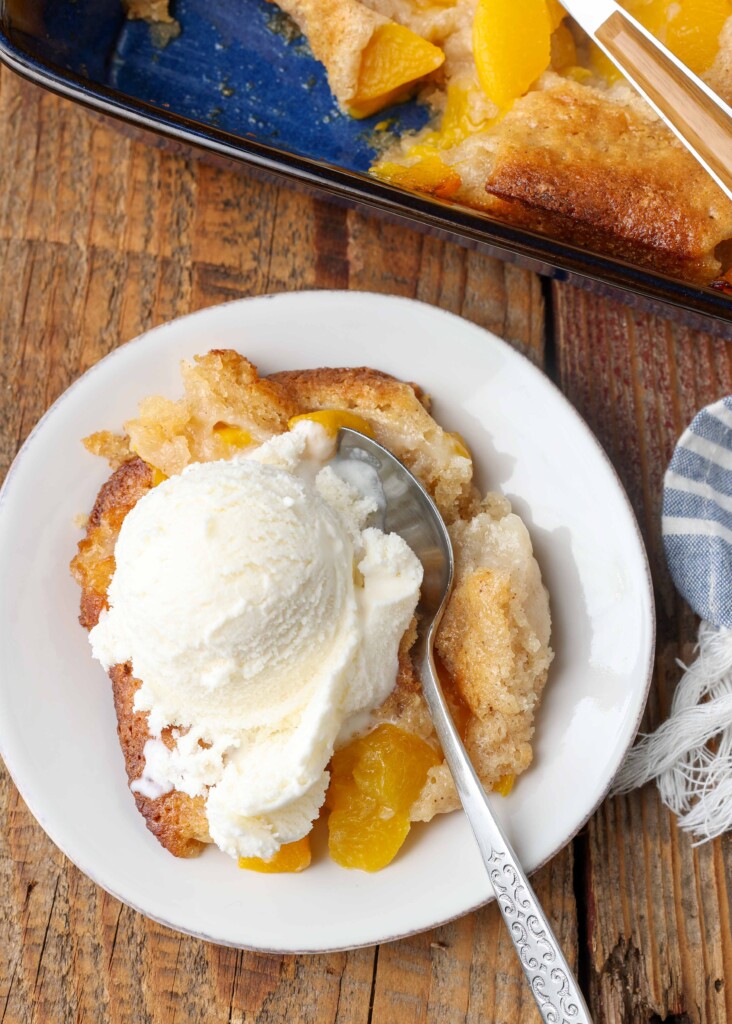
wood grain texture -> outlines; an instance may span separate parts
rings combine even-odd
[[[605,803],[589,825],[584,855],[586,922],[589,945],[589,980],[597,1024],[640,1024],[649,1020],[677,1020],[700,1024],[725,1024],[732,1019],[732,936],[730,932],[730,899],[732,879],[732,840],[729,836],[695,849],[660,802],[653,786]],[[732,350],[725,340],[694,332],[669,320],[636,313],[619,303],[599,299],[590,294],[556,285],[554,289],[558,376],[562,388],[597,432],[619,473],[637,513],[647,544],[657,595],[658,627],[656,675],[644,725],[652,729],[666,716],[680,672],[675,659],[692,659],[697,623],[676,593],[665,566],[659,529],[662,478],[678,436],[701,406],[732,392]]]
[[[121,342],[171,317],[240,296],[302,288],[356,288],[413,296],[461,314],[504,335],[540,364],[544,356],[544,306],[538,278],[487,258],[298,193],[134,141],[85,111],[32,87],[2,69],[0,89],[0,475],[42,412],[78,375]],[[3,769],[0,773],[0,886],[0,1019],[5,1024],[184,1024],[206,1020],[207,1024],[349,1024],[501,1020],[502,1024],[523,1024],[537,1019],[512,951],[494,907],[434,931],[384,948],[312,957],[266,956],[216,947],[176,934],[123,906],[79,873],[43,835]],[[572,849],[542,871],[536,884],[572,958],[578,953]]]
[[[42,92],[2,70],[0,85],[0,476],[40,414],[78,375],[121,342],[170,317],[240,296],[300,288],[357,288],[413,296],[448,309],[492,329],[543,365],[546,323],[541,281],[531,274],[392,224],[283,188],[135,141],[79,108]],[[500,918],[490,907],[431,932],[376,949],[309,957],[264,956],[205,944],[152,923],[104,893],[70,864],[34,822],[4,770],[0,772],[0,1021],[10,1024],[185,1024],[202,1021],[212,1024],[530,1024],[538,1020]],[[581,838],[536,876],[536,886],[572,960],[580,964],[598,1024],[672,1020],[704,1023],[732,1020],[731,843],[725,839],[695,852],[649,790],[604,804]],[[643,526],[652,560],[660,622],[657,674],[646,723],[655,725],[666,713],[678,674],[674,659],[691,655],[696,622],[676,597],[664,565],[657,525],[661,478],[675,438],[700,405],[732,390],[732,362],[727,344],[565,286],[554,286],[550,362],[563,389],[589,420],[620,472]]]

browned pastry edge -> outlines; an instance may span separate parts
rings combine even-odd
[[[141,496],[152,487],[152,473],[150,467],[142,460],[136,457],[123,463],[101,487],[86,526],[86,536],[79,544],[79,550],[71,565],[72,574],[82,588],[79,621],[88,631],[97,624],[100,614],[107,606],[106,589],[114,569],[114,548],[122,521]],[[102,578],[98,571],[98,566],[104,562],[107,566]]]
[[[199,855],[209,840],[203,797],[190,797],[174,790],[156,799],[147,798],[138,792],[133,793],[137,807],[144,818],[148,828],[168,851],[178,857],[191,857]],[[118,722],[118,735],[124,758],[129,783],[142,777],[145,766],[145,744],[150,739],[146,714],[134,710],[133,704],[136,691],[141,684],[133,675],[129,664],[115,666],[108,672],[112,681],[115,709]],[[163,741],[173,745],[167,729],[162,736]]]
[[[562,240],[646,266],[660,272],[706,283],[720,272],[716,248],[732,234],[732,205],[696,161],[659,121],[643,117],[633,106],[609,100],[602,93],[567,80],[527,94],[506,117],[497,133],[497,144],[485,185],[488,195],[503,204],[493,211],[502,218]]]
[[[105,571],[103,581],[96,574],[96,567],[101,563],[113,561],[114,545],[124,518],[136,503],[152,487],[152,471],[145,462],[135,456],[118,467],[100,489],[87,524],[86,537],[79,543],[79,553],[72,563],[72,573],[81,585],[80,622],[88,630],[94,627],[107,604],[104,582],[111,576],[113,564]],[[208,835],[202,798],[192,799],[183,793],[171,792],[157,799],[148,798],[134,792],[136,804],[148,827],[165,848],[176,856],[189,857],[198,855],[206,844],[198,837]],[[146,715],[133,710],[134,695],[141,683],[133,677],[130,665],[115,665],[110,670],[120,745],[124,756],[126,771],[130,784],[141,777],[145,764],[144,745],[150,738]]]
[[[637,219],[631,211],[641,195],[647,192],[648,183],[640,180],[619,182],[602,204],[595,204],[585,183],[576,189],[573,182],[564,180],[565,168],[543,169],[529,166],[529,160],[513,166],[507,165],[486,184],[486,192],[502,203],[493,211],[500,219],[519,227],[535,231],[580,249],[586,249],[670,276],[702,284],[714,283],[722,266],[712,250],[693,257],[665,246],[661,232],[652,233],[660,222],[649,218]],[[625,219],[626,231],[618,231],[618,226]]]
[[[394,384],[400,389],[409,388],[428,412],[430,408],[430,398],[419,385],[413,382],[404,381],[384,372],[367,367],[341,368],[321,367],[316,369],[304,370],[281,371],[269,375],[267,379],[286,386],[290,385],[295,387],[300,395],[309,390],[339,390],[348,389],[350,404],[359,405],[363,403],[364,397],[368,397],[372,402],[381,394],[392,403],[395,391]]]

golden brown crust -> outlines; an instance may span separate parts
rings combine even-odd
[[[391,403],[400,400],[395,396],[402,396],[401,401],[411,408],[411,396],[406,398],[408,391],[413,394],[425,408],[429,409],[429,398],[416,383],[403,381],[382,371],[363,367],[322,367],[314,369],[283,371],[269,375],[268,380],[276,382],[293,392],[300,404],[323,398],[326,393],[360,406],[377,404],[379,400]]]
[[[390,722],[438,746],[430,716],[422,694],[421,683],[413,662],[412,652],[417,636],[417,623],[415,618],[401,641],[399,652],[398,672],[395,687],[375,715],[375,720],[379,722]]]
[[[498,709],[513,713],[517,711],[515,697],[508,685],[515,672],[515,657],[510,626],[510,607],[513,596],[510,577],[505,573],[482,570],[470,574],[455,589],[439,631],[438,651],[448,672],[474,714],[484,718]],[[487,668],[489,684],[485,685]]]
[[[532,92],[522,99],[506,117],[497,133],[497,145],[485,187],[490,196],[509,204],[498,215],[580,246],[598,249],[668,274],[708,283],[721,268],[714,249],[732,234],[732,206],[708,175],[659,121],[641,116],[633,106],[612,101],[598,91],[567,81],[548,90]]]
[[[480,747],[477,763],[486,763],[491,757],[493,777],[498,778],[508,773],[519,774],[530,765],[532,757],[530,742],[533,731],[533,711],[540,695],[529,671],[530,653],[521,645],[522,633],[517,627],[517,611],[514,607],[515,595],[509,573],[485,569],[471,572],[459,582],[446,611],[437,639],[437,649],[449,674],[472,713],[465,736],[468,749]],[[519,686],[519,681],[529,684],[526,690]],[[503,760],[496,764],[496,754]]]
[[[255,366],[237,351],[229,349],[214,349],[203,355],[194,357],[192,361],[183,363],[181,369],[187,399],[195,415],[205,422],[233,421],[251,429],[255,438],[266,437],[286,430],[289,418],[298,411],[282,388],[270,378],[260,376]]]
[[[173,21],[169,11],[169,0],[123,0],[124,5],[127,16],[132,19],[141,19],[153,22],[169,23]]]
[[[300,410],[285,390],[274,381],[260,377],[251,362],[233,350],[213,350],[180,365],[185,395],[176,401],[158,396],[149,396],[140,403],[139,415],[125,424],[131,449],[167,476],[181,472],[192,461],[208,461],[230,457],[232,451],[216,430],[217,425],[234,426],[249,435],[252,443],[259,443],[287,429],[288,420]]]
[[[128,437],[108,431],[99,431],[83,439],[83,444],[90,454],[101,456],[115,469],[133,457],[134,453],[130,450]]]
[[[80,611],[80,621],[83,628],[90,629],[95,626],[102,611],[107,607],[106,592],[114,570],[114,548],[124,518],[139,499],[152,485],[152,471],[141,459],[134,457],[115,470],[100,490],[86,525],[86,535],[78,546],[78,552],[71,564],[71,572],[82,591]]]
[[[194,798],[174,790],[156,799],[150,799],[137,792],[133,793],[137,807],[145,819],[148,828],[168,851],[178,857],[196,857],[210,841],[203,797]],[[141,682],[133,677],[130,665],[117,665],[110,669],[120,745],[123,752],[128,779],[130,783],[142,777],[145,765],[144,747],[149,738],[147,715],[134,710],[133,701]]]
[[[114,547],[124,518],[137,502],[152,486],[152,470],[140,459],[136,457],[120,465],[101,488],[87,523],[86,536],[79,544],[79,552],[72,562],[72,573],[81,587],[80,622],[87,629],[93,628],[107,605],[106,590],[113,571]],[[148,826],[164,847],[177,856],[196,856],[205,844],[197,837],[208,834],[202,799],[194,800],[184,794],[173,792],[153,801],[135,792],[136,803]],[[129,665],[117,665],[110,670],[119,736],[129,782],[139,779],[145,767],[144,746],[149,738],[146,715],[133,710],[134,695],[140,684],[133,676]]]

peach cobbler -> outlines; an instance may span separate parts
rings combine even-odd
[[[355,117],[368,116],[416,92],[433,114],[426,129],[394,140],[387,115],[377,126],[382,143],[371,173],[395,185],[485,212],[494,217],[695,282],[708,283],[728,271],[728,241],[732,236],[732,204],[647,104],[555,0],[277,0],[307,38],[316,58],[325,66],[332,91],[342,110]],[[732,5],[729,0],[622,0],[623,5],[727,101],[732,101]],[[128,0],[135,16],[171,17],[165,0]],[[245,18],[246,0],[238,0]]]
[[[430,491],[448,525],[456,556],[456,584],[436,641],[442,683],[466,746],[485,786],[505,796],[531,763],[534,717],[551,661],[549,604],[526,528],[503,496],[478,493],[467,443],[435,422],[422,389],[372,369],[319,369],[260,376],[248,360],[232,350],[215,350],[182,364],[183,398],[147,397],[120,435],[102,431],[84,440],[89,451],[107,458],[114,470],[97,497],[71,570],[81,589],[81,617],[96,656],[111,676],[120,740],[131,790],[149,829],[174,856],[195,856],[213,842],[249,869],[265,872],[300,871],[310,864],[310,832],[326,817],[331,856],[338,864],[373,871],[386,866],[398,852],[413,824],[458,807],[457,796],[433,729],[412,658],[422,566],[404,540],[371,524],[379,500],[339,471],[333,459],[337,429],[347,425],[373,437],[400,458]]]

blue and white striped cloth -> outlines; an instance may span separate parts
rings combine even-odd
[[[727,397],[700,412],[680,439],[665,477],[662,528],[667,561],[677,589],[702,619],[717,626],[732,628],[732,397]]]
[[[680,439],[665,477],[662,529],[668,564],[677,588],[701,618],[697,659],[688,667],[679,663],[683,673],[675,691],[669,718],[651,735],[643,736],[629,754],[615,782],[614,791],[622,794],[655,778],[662,801],[679,816],[679,824],[702,842],[732,829],[732,397],[728,397],[700,412]]]

